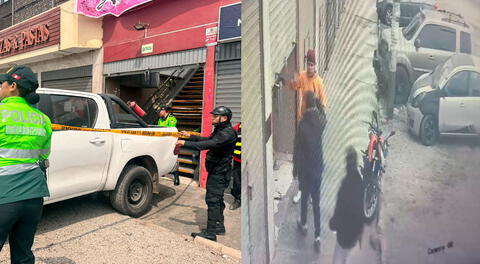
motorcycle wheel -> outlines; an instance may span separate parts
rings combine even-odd
[[[374,219],[379,207],[379,198],[380,190],[375,184],[371,183],[366,185],[364,190],[363,205],[363,211],[365,219],[366,222],[369,223]]]

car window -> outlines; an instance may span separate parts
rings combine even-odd
[[[476,72],[471,72],[470,77],[470,83],[469,85],[470,91],[469,95],[475,97],[480,97],[480,73]]]
[[[420,10],[421,6],[419,3],[401,3],[400,6],[401,16],[404,17],[409,17],[413,18]]]
[[[70,96],[60,95],[49,95],[51,107],[52,108],[45,113],[51,118],[52,123],[71,126],[89,128],[93,128],[96,120],[98,111],[96,104],[94,100],[90,98]]]
[[[420,47],[432,49],[442,50],[454,52],[456,48],[456,33],[454,29],[443,26],[437,25],[428,24],[423,27],[417,38],[420,42]]]
[[[470,34],[469,34],[465,32],[461,32],[460,39],[460,52],[463,53],[471,54],[471,39]]]
[[[469,72],[467,71],[462,71],[453,75],[447,82],[443,89],[446,94],[446,96],[451,97],[464,97],[468,96],[468,84]]]
[[[116,101],[112,100],[112,106],[113,114],[115,115],[117,124],[118,123],[125,124],[131,124],[138,125],[140,124],[135,116],[134,116],[128,112],[119,104]]]
[[[412,19],[412,20],[407,27],[405,27],[402,31],[403,34],[406,39],[409,40],[413,37],[419,28],[422,23],[423,23],[425,19],[424,15],[420,12]]]

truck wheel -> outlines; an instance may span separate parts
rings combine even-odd
[[[143,215],[150,210],[152,197],[153,195],[152,180],[150,172],[144,167],[133,165],[127,165],[124,169],[117,183],[115,190],[111,193],[110,198],[111,203],[114,208],[121,213],[137,218]]]

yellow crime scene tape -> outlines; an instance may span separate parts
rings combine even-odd
[[[180,132],[171,132],[149,131],[130,130],[110,129],[101,129],[85,128],[69,126],[56,124],[51,124],[52,130],[72,130],[79,131],[102,132],[107,132],[121,134],[137,135],[144,136],[167,137],[187,138],[180,135]],[[200,133],[196,132],[186,131],[191,135],[201,136],[200,135]]]

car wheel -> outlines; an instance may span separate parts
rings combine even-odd
[[[429,114],[425,116],[424,116],[421,123],[420,128],[420,139],[423,144],[427,146],[431,146],[435,144],[438,138],[438,128],[437,123],[433,115]]]
[[[391,5],[387,5],[384,10],[383,15],[383,21],[382,21],[385,25],[390,26],[392,25],[393,15],[393,6]]]
[[[152,180],[150,172],[144,167],[133,165],[127,165],[124,169],[117,183],[115,190],[111,193],[110,198],[111,203],[114,208],[121,213],[134,217],[140,217],[150,210],[152,197],[153,195]]]
[[[407,102],[410,91],[410,84],[407,72],[406,71],[402,66],[397,66],[395,81],[395,104],[404,104]]]

